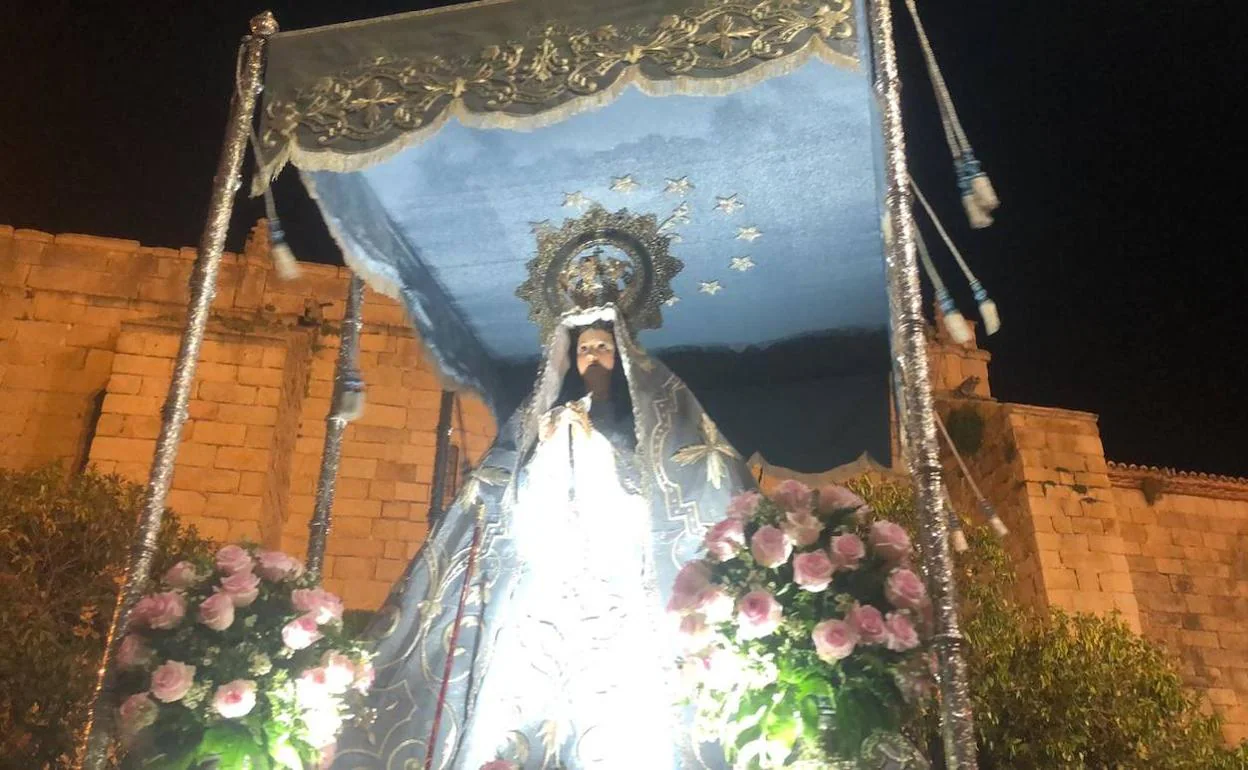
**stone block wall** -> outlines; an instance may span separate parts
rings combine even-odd
[[[947,418],[955,410],[976,415],[983,430],[979,448],[962,453],[972,475],[1012,532],[1004,542],[1015,566],[1018,598],[1036,606],[1099,614],[1117,613],[1132,629],[1165,646],[1177,657],[1187,684],[1202,692],[1224,719],[1224,736],[1232,744],[1248,737],[1248,480],[1138,468],[1106,462],[1095,415],[1072,410],[997,402],[976,386],[959,388],[967,371],[986,364],[984,351],[958,345],[938,334],[933,336],[931,353],[934,363],[965,357],[952,376],[935,376],[938,411]],[[945,475],[955,507],[972,519],[976,508],[970,484],[946,446],[942,446]]]
[[[131,241],[0,228],[0,467],[23,468],[60,460],[72,468],[87,463],[143,483],[147,478],[182,331],[193,250],[149,249]],[[257,228],[242,254],[225,254],[212,317],[202,350],[168,503],[188,522],[216,541],[249,540],[304,556],[318,475],[347,281],[346,270],[307,264],[298,280],[281,283],[272,272],[263,228]],[[368,389],[365,416],[347,429],[326,561],[326,583],[353,607],[375,608],[425,536],[441,384],[425,359],[401,307],[385,297],[366,292],[360,366]],[[492,416],[477,399],[461,397],[453,437],[463,462],[474,462],[487,447],[495,429]]]

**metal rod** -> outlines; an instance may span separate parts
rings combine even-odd
[[[937,651],[942,733],[946,766],[952,770],[973,770],[976,766],[976,748],[965,661],[962,654],[963,638],[958,621],[953,559],[948,538],[948,521],[943,511],[944,492],[928,368],[921,289],[916,254],[900,100],[900,82],[893,37],[893,23],[889,0],[870,0],[868,8],[876,94],[879,101],[885,150],[886,266],[894,340],[895,365],[900,374],[904,400],[903,418],[910,446],[906,459],[916,487],[922,551],[936,618],[935,647]]]
[[[308,550],[306,564],[308,572],[319,577],[322,569],[327,540],[331,524],[331,517],[345,431],[351,417],[344,408],[344,400],[347,396],[347,380],[354,370],[358,358],[362,318],[363,280],[353,272],[349,281],[342,324],[340,345],[335,369],[333,394],[326,422],[326,432],[313,515],[309,525]]]
[[[182,431],[186,420],[195,371],[215,293],[221,258],[232,212],[234,196],[240,184],[239,174],[254,116],[260,86],[266,41],[279,30],[273,15],[266,11],[250,20],[251,34],[243,38],[223,144],[213,182],[206,220],[189,285],[190,293],[186,323],[162,414],[162,425],[156,444],[136,540],[128,560],[124,582],[114,612],[81,747],[81,767],[85,770],[101,770],[106,766],[114,710],[112,665],[134,605],[148,582]]]
[[[440,519],[444,511],[445,488],[448,472],[452,426],[452,412],[455,402],[455,392],[447,390],[442,390],[439,415],[436,431],[436,444],[433,475],[428,520],[431,527]]]

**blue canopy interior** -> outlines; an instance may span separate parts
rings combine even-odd
[[[662,307],[662,328],[640,332],[640,342],[686,381],[743,455],[759,452],[770,462],[804,472],[823,471],[868,453],[879,462],[889,462],[889,316],[884,272],[878,126],[866,67],[807,56],[781,72],[716,89],[654,95],[634,87],[557,119],[491,127],[452,118],[416,137],[402,137],[370,163],[326,163],[321,151],[294,160],[348,260],[374,287],[400,298],[446,377],[483,395],[503,419],[531,385],[542,340],[516,290],[527,278],[539,227],[559,227],[592,205],[656,216],[684,268],[671,283],[676,298]]]

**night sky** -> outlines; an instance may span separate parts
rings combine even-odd
[[[968,134],[1004,202],[994,227],[971,233],[954,195],[952,172],[926,77],[903,9],[897,4],[912,169],[1002,310],[1003,331],[983,344],[993,353],[993,395],[1003,400],[1087,410],[1101,415],[1102,436],[1110,459],[1247,476],[1248,347],[1243,340],[1248,269],[1244,243],[1243,165],[1248,73],[1242,2],[931,0],[920,5]],[[224,124],[237,41],[262,3],[240,2],[93,4],[10,0],[0,20],[0,224],[137,239],[147,245],[177,247],[197,243]],[[268,4],[286,30],[404,11],[443,3],[288,0]],[[278,182],[279,206],[297,254],[320,261],[340,260],[291,173]],[[236,249],[263,207],[242,197],[229,246]],[[949,283],[958,275],[949,257],[936,254]],[[968,291],[958,285],[960,306],[973,311]]]

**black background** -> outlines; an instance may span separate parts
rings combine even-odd
[[[992,386],[998,399],[1096,411],[1110,459],[1230,474],[1248,474],[1244,396],[1248,367],[1243,294],[1248,287],[1242,172],[1247,61],[1242,3],[1158,0],[933,0],[919,3],[968,133],[1005,203],[993,228],[971,233],[961,216],[929,86],[904,10],[896,5],[912,168],[1001,308],[1004,328],[983,345],[993,353]],[[0,223],[52,232],[76,232],[137,239],[148,245],[182,247],[198,240],[231,86],[236,42],[262,4],[237,1],[107,4],[9,1],[0,13]],[[285,28],[294,29],[409,10],[439,3],[285,0],[268,4]],[[301,259],[339,260],[292,175],[278,183],[283,218]],[[262,209],[248,200],[237,211],[230,246],[235,249]],[[936,254],[947,279],[957,275],[947,255]],[[973,308],[964,286],[956,287],[961,306]]]

